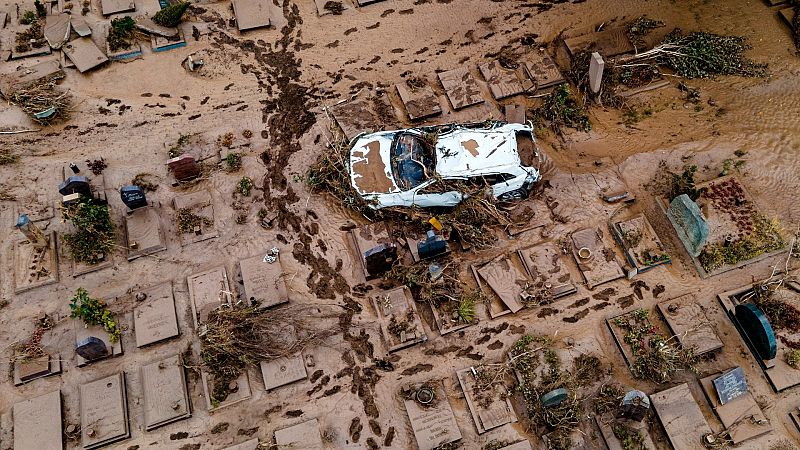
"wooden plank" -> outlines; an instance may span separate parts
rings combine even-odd
[[[520,297],[529,281],[523,272],[505,255],[501,255],[478,269],[479,275],[500,298],[514,314],[524,307],[520,301]]]
[[[395,85],[397,92],[403,103],[408,117],[412,121],[441,114],[442,110],[437,97],[430,85],[426,83],[423,87],[410,88],[406,83],[399,83]]]
[[[620,265],[612,248],[604,242],[602,230],[593,228],[588,228],[576,231],[572,233],[571,238],[573,245],[573,255],[584,277],[589,289],[608,282],[624,277],[625,275]],[[589,249],[590,254],[588,258],[584,258],[579,255],[581,248]]]
[[[188,287],[195,329],[199,329],[199,326],[207,321],[209,313],[224,303],[230,305],[232,300],[228,279],[224,267],[221,266],[207,271],[191,275],[187,279]]]
[[[681,346],[686,349],[693,348],[696,355],[701,355],[721,349],[724,345],[717,334],[711,322],[706,315],[703,307],[698,304],[693,294],[686,294],[675,298],[658,303],[657,308],[666,322],[672,334],[676,336]]]
[[[495,99],[500,100],[512,96],[520,94],[524,91],[523,87],[515,70],[508,69],[501,66],[498,60],[484,62],[478,65],[479,70],[486,81]]]
[[[721,376],[721,372],[700,379],[700,383],[709,402],[733,441],[734,445],[771,432],[773,428],[758,405],[752,393],[748,392],[722,405],[713,384],[713,380]]]
[[[651,395],[650,399],[665,430],[673,449],[686,449],[703,448],[703,436],[713,433],[690,390],[688,384],[684,383],[674,387]]]
[[[564,42],[571,55],[574,56],[583,51],[599,52],[604,58],[616,56],[625,53],[630,53],[634,51],[634,47],[628,37],[625,29],[621,28],[610,28],[605,30],[565,39]]]
[[[484,102],[479,85],[467,66],[443,72],[438,73],[438,78],[444,89],[449,100],[455,110],[461,109],[469,106]]]

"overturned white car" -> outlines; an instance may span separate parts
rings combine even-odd
[[[541,160],[530,125],[494,122],[489,124],[448,125],[379,132],[357,136],[350,146],[350,174],[352,186],[375,209],[393,206],[454,207],[466,197],[466,191],[481,187],[490,186],[495,197],[504,201],[526,198],[540,177],[539,165]]]

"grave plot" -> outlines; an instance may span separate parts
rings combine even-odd
[[[75,334],[75,342],[76,352],[75,357],[76,365],[80,367],[109,358],[120,356],[123,354],[123,349],[121,339],[111,343],[111,338],[108,332],[100,325],[88,325],[79,319],[73,319]],[[107,305],[113,302],[106,301]]]
[[[141,367],[141,375],[143,394],[145,430],[149,431],[170,423],[191,417],[190,407],[183,363],[180,355],[175,355]]]
[[[42,232],[44,242],[38,240],[32,241],[24,236],[17,237],[13,244],[13,266],[14,292],[18,294],[43,286],[59,282],[57,243],[57,238],[55,230],[46,233]]]
[[[552,223],[551,213],[544,202],[538,199],[534,199],[517,205],[510,213],[512,223],[507,229],[509,236],[517,236],[525,232],[548,225]],[[535,156],[532,151],[526,155],[526,141],[530,142],[529,138],[524,141],[518,138],[518,147],[521,151],[521,156],[524,164],[528,161],[533,161]],[[524,114],[524,107],[520,106],[523,116]]]
[[[573,57],[580,53],[585,51],[592,52],[598,52],[605,58],[611,57],[626,53],[631,53],[635,50],[624,28],[609,28],[599,32],[594,32],[579,36],[565,39],[564,42],[567,49]]]
[[[489,295],[494,295],[499,302],[493,301],[489,308],[490,317],[495,318],[510,313],[516,313],[524,307],[523,301],[531,284],[525,273],[522,264],[512,255],[501,255],[475,269],[476,278],[480,288],[484,282],[491,291]]]
[[[476,79],[472,74],[467,66],[438,73],[439,80],[454,110],[458,110],[473,105],[484,102],[480,87]]]
[[[183,34],[179,29],[179,33],[175,36],[169,37],[155,35],[151,35],[151,47],[154,52],[162,52],[186,46],[187,44]]]
[[[571,236],[572,246],[572,252],[579,269],[582,273],[589,289],[593,289],[602,284],[621,278],[625,276],[612,247],[604,241],[602,229],[588,228],[573,232]]]
[[[349,231],[348,234],[351,244],[355,250],[357,259],[362,269],[362,273],[367,281],[379,276],[391,267],[391,266],[397,258],[397,248],[393,238],[391,236],[387,224],[383,222],[376,222]]]
[[[241,32],[254,29],[268,27],[272,24],[270,10],[267,2],[256,0],[233,0],[232,5],[236,19],[237,28]]]
[[[671,262],[670,256],[666,253],[662,244],[649,222],[642,213],[629,219],[614,222],[611,226],[615,239],[623,249],[627,260],[637,273],[642,273],[654,267]]]
[[[641,439],[642,447],[634,447],[644,449],[657,449],[649,433],[647,422],[616,418],[612,412],[601,416],[595,416],[595,420],[601,433],[604,442],[609,450],[628,450],[622,441],[627,437],[639,436],[635,439]],[[617,437],[619,435],[624,438]]]
[[[341,15],[343,12],[351,9],[351,7],[347,0],[314,0],[316,6],[317,12],[320,17],[327,15]]]
[[[78,71],[82,73],[88,71],[108,62],[108,58],[92,40],[90,37],[82,37],[69,42],[61,48],[66,57],[74,64]]]
[[[115,51],[112,51],[109,43],[106,40],[106,54],[109,59],[113,61],[121,61],[130,60],[142,56],[142,46],[137,42],[132,42],[128,48],[120,48]]]
[[[327,108],[347,139],[351,139],[362,132],[383,130],[396,128],[399,123],[387,95],[383,95],[349,101]]]
[[[157,253],[167,249],[164,232],[157,209],[154,207],[149,206],[135,209],[123,217],[123,226],[127,256],[127,260],[131,261],[141,257]]]
[[[499,59],[494,61],[484,62],[478,65],[479,70],[486,81],[494,98],[499,100],[523,93],[525,90],[520,80],[520,71],[503,66]]]
[[[80,392],[81,440],[83,448],[88,449],[98,448],[130,437],[128,409],[124,374],[120,372],[114,375],[81,385]]]
[[[437,97],[427,80],[418,78],[414,78],[395,85],[396,90],[403,104],[409,119],[413,121],[441,114],[442,110]]]
[[[184,194],[177,196],[173,199],[173,204],[176,211],[176,228],[179,235],[182,246],[207,240],[218,237],[218,232],[215,227],[215,218],[211,195],[208,191],[203,190],[196,192]]]
[[[230,305],[232,301],[230,288],[226,272],[224,267],[219,267],[200,273],[194,274],[187,277],[187,281],[195,329],[197,330],[201,325],[207,321],[209,313],[224,304]]]
[[[723,347],[723,343],[716,332],[714,327],[706,315],[703,307],[698,304],[693,294],[688,294],[656,304],[657,308],[666,322],[672,335],[676,337],[682,348],[693,349],[697,356],[717,351]]]
[[[223,450],[257,450],[259,444],[259,440],[257,439],[253,439],[231,446],[227,447]]]
[[[180,335],[177,319],[172,285],[171,281],[145,289],[134,294],[137,304],[133,311],[134,329],[137,347],[142,347],[154,344]]]
[[[284,277],[285,273],[283,267],[280,252],[275,253],[271,251],[242,260],[239,264],[244,297],[246,303],[266,308],[289,302],[289,294]]]
[[[14,346],[14,357],[12,361],[13,369],[12,377],[15,387],[37,379],[61,373],[62,368],[61,357],[59,350],[63,337],[63,332],[55,330],[55,322],[48,315],[42,315],[36,320],[36,324],[30,338],[20,346]]]
[[[561,297],[573,294],[577,291],[577,287],[573,281],[573,277],[565,257],[558,246],[552,242],[546,242],[518,250],[518,255],[527,273],[533,281],[531,286],[535,289],[531,302],[541,305],[550,303]]]
[[[522,64],[526,71],[529,78],[535,84],[536,92],[540,93],[560,84],[562,84],[566,81],[562,75],[558,67],[546,51],[533,51],[522,58]],[[527,90],[531,90],[526,86],[523,82],[523,87]]]
[[[263,360],[260,364],[260,368],[264,384],[267,391],[305,379],[307,379],[307,372],[303,355],[298,353],[292,356],[279,358],[268,362]]]
[[[486,387],[486,381],[482,376],[483,366],[465,368],[455,372],[479,435],[503,425],[517,421],[510,399],[510,394],[504,385],[491,383]]]
[[[427,337],[410,290],[405,285],[380,293],[372,298],[372,303],[377,313],[383,337],[390,353],[426,341]]]
[[[210,412],[235,404],[250,398],[252,394],[248,372],[245,369],[237,379],[229,382],[225,390],[227,393],[224,400],[219,400],[214,397],[214,387],[216,381],[213,375],[201,370],[201,382],[207,409]]]
[[[697,200],[693,201],[685,194],[672,199],[668,204],[664,198],[657,202],[669,219],[702,278],[716,275],[783,252],[785,247],[785,242],[780,232],[780,224],[775,220],[771,220],[760,212],[749,194],[739,180],[733,176],[725,176],[694,186],[698,194]]]
[[[793,282],[781,283],[780,288],[764,283],[746,286],[719,294],[718,299],[728,316],[734,324],[775,391],[780,392],[800,384],[800,372],[798,360],[800,344],[800,312],[800,284]]]
[[[69,165],[62,166],[62,181],[69,184],[61,184],[70,192],[77,192],[107,203],[106,187],[104,174],[94,175],[86,162],[77,162],[76,165],[80,173],[76,174],[72,170]],[[88,182],[88,192],[86,192],[86,188],[80,185],[85,182]]]
[[[650,400],[673,448],[678,449],[703,448],[704,435],[713,433],[687,384],[683,383],[675,387],[651,395]]]
[[[772,427],[758,405],[753,395],[748,389],[744,374],[740,367],[735,367],[724,372],[711,375],[699,380],[704,392],[712,408],[718,416],[734,445],[737,445],[745,441],[772,432]]]
[[[57,390],[43,395],[15,403],[12,410],[13,420],[13,441],[15,450],[33,449],[38,450],[63,450],[62,425],[62,405],[61,392]]]
[[[274,434],[275,443],[279,450],[299,448],[311,450],[322,450],[324,447],[319,428],[319,423],[317,419],[312,419],[280,430],[276,430]]]
[[[455,442],[462,438],[459,428],[442,382],[438,380],[432,380],[424,383],[407,386],[399,393],[402,397],[417,444],[420,450],[432,450],[442,445]]]

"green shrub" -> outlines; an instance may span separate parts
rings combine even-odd
[[[113,249],[115,245],[115,228],[110,216],[108,205],[102,204],[91,198],[81,197],[78,202],[62,208],[62,220],[71,222],[76,229],[74,233],[65,234],[63,238],[73,259],[77,261],[89,264],[96,264],[104,260]]]
[[[131,47],[134,36],[135,22],[131,17],[124,17],[112,19],[107,40],[111,51],[115,51],[123,49],[127,49]]]
[[[71,318],[79,318],[89,325],[99,325],[103,327],[105,331],[109,333],[109,340],[113,343],[118,341],[121,336],[121,329],[115,320],[114,316],[107,308],[106,303],[101,300],[90,297],[84,288],[79,288],[76,293],[72,298],[70,304]]]
[[[251,191],[253,186],[253,182],[251,178],[244,176],[239,182],[237,186],[236,191],[243,196],[250,196]]]
[[[188,8],[189,4],[190,3],[182,1],[170,5],[156,13],[152,18],[152,19],[156,24],[167,27],[176,27],[181,21],[182,16]]]
[[[239,170],[242,166],[241,155],[237,153],[228,153],[225,158],[225,163],[227,170],[231,172]]]

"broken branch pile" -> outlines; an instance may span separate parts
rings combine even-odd
[[[17,90],[10,95],[8,100],[13,104],[18,106],[35,120],[42,124],[48,124],[53,122],[58,119],[66,119],[70,108],[71,96],[68,92],[63,92],[55,88],[55,79],[51,79],[37,84],[33,84]]]

